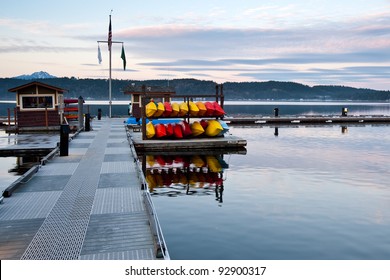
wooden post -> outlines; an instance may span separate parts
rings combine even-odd
[[[84,128],[83,111],[83,101],[84,101],[82,96],[79,96],[78,101],[78,123],[79,129],[83,129]]]
[[[47,130],[48,128],[48,110],[46,105],[45,107],[45,124]]]
[[[223,88],[223,84],[221,84],[220,87],[220,92],[221,104],[220,105],[223,110],[224,104],[224,99]]]
[[[8,118],[8,127],[10,127],[11,117],[10,108],[7,108]]]
[[[18,122],[17,115],[17,109],[18,108],[14,107],[14,124],[16,128],[17,126],[17,120]]]
[[[145,110],[146,102],[145,97],[146,99],[146,89],[145,85],[142,85],[142,95],[140,95],[141,107],[142,126],[141,128],[142,134],[142,139],[145,140],[147,139],[146,134],[146,114]]]

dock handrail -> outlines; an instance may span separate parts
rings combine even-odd
[[[134,162],[137,170],[137,174],[143,190],[144,200],[145,205],[148,211],[151,228],[155,237],[156,247],[156,258],[162,258],[166,260],[170,260],[169,252],[168,251],[157,214],[157,212],[152,201],[151,194],[150,195],[148,184],[142,170],[141,164],[139,160],[133,144],[131,138],[130,133],[127,133],[128,141],[130,146],[131,152],[134,158]]]

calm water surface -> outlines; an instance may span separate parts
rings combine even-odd
[[[248,141],[247,154],[224,155],[224,161],[230,165],[223,172],[223,202],[220,202],[212,191],[207,195],[182,195],[172,196],[157,194],[153,196],[169,251],[172,259],[390,259],[390,126],[385,125],[373,126],[361,126],[279,127],[275,137],[275,127],[231,127],[232,134],[240,136]]]

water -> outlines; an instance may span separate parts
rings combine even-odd
[[[221,194],[220,180],[193,184],[188,192],[185,186],[176,183],[174,193],[166,194],[167,189],[156,189],[153,198],[172,259],[390,259],[390,185],[388,177],[390,170],[390,125],[354,125],[342,126],[330,125],[326,126],[283,126],[278,128],[266,126],[232,127],[230,132],[247,140],[248,144],[246,154],[225,154],[222,159],[227,165],[218,179],[223,179],[223,190]],[[275,107],[280,107],[280,115],[305,114],[341,114],[341,107],[349,107],[349,115],[370,114],[390,115],[390,107],[388,103],[372,104],[305,104],[296,102],[300,104],[269,103],[253,105],[225,107],[228,114],[272,115]],[[5,182],[8,170],[15,160],[2,158],[1,165],[0,182]],[[127,115],[127,106],[122,104],[121,115]],[[199,167],[189,165],[194,171],[199,171]]]
[[[390,186],[388,176],[390,172],[390,125],[360,126],[280,127],[278,136],[274,136],[275,128],[271,127],[231,128],[232,134],[241,136],[248,141],[247,151],[246,155],[240,154],[224,155],[224,160],[230,165],[223,173],[223,199],[222,203],[211,190],[208,195],[154,195],[153,198],[172,259],[390,259]]]

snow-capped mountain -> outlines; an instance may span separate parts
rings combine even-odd
[[[19,79],[26,80],[44,79],[55,78],[58,78],[54,76],[49,74],[49,73],[42,71],[39,72],[35,72],[30,75],[21,75],[13,78]]]

